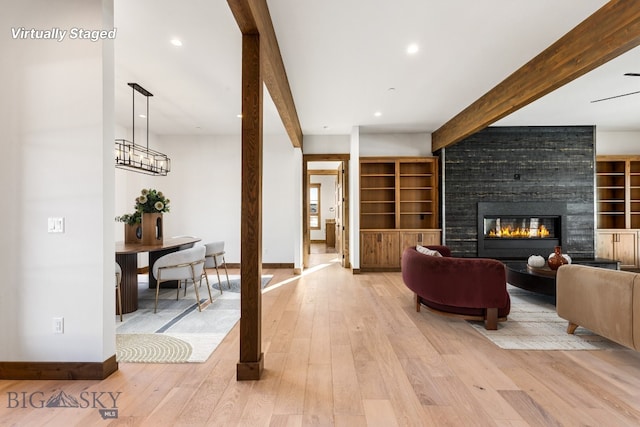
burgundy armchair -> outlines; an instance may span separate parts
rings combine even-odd
[[[445,246],[428,246],[428,248],[439,252],[443,257],[422,254],[413,247],[405,248],[402,257],[402,277],[406,286],[416,294],[416,310],[420,311],[421,304],[438,313],[470,320],[481,320],[485,322],[485,328],[489,330],[497,330],[497,322],[505,320],[510,311],[510,298],[506,288],[506,273],[504,264],[494,259],[476,258],[461,258],[451,257],[451,251]]]

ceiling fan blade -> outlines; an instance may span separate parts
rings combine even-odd
[[[640,93],[640,91],[635,91],[633,92],[627,93],[619,95],[608,97],[591,101],[591,103],[593,103],[602,101],[609,100],[617,98],[623,97]]]

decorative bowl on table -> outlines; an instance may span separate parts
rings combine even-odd
[[[541,256],[537,255],[533,255],[528,258],[527,263],[527,272],[534,274],[544,276],[555,277],[556,271],[550,268],[547,264],[546,260]]]

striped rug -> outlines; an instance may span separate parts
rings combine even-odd
[[[153,313],[155,300],[155,289],[149,289],[146,275],[139,275],[139,309],[132,313],[125,314],[123,323],[116,315],[116,358],[119,363],[204,363],[240,319],[240,309],[239,276],[230,274],[231,290],[227,290],[226,277],[222,278],[223,282],[223,294],[217,289],[212,289],[213,303],[209,303],[205,281],[199,289],[202,312],[198,311],[193,285],[188,286],[186,296],[181,289],[179,300],[176,300],[176,289],[160,289],[157,313]],[[262,286],[265,287],[271,279],[271,274],[262,277]],[[209,276],[209,284],[218,286],[215,274]]]

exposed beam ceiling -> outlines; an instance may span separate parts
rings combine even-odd
[[[289,135],[348,136],[355,125],[364,133],[434,132],[608,2],[604,0],[456,0],[399,0],[392,2],[328,0],[320,1],[266,0],[291,93],[282,96],[272,87],[278,85],[265,77],[264,108],[264,133],[294,140],[303,138]],[[154,135],[196,135],[215,143],[211,135],[240,135],[241,35],[229,3],[209,0],[115,0],[115,25],[119,31],[115,41],[117,137],[129,137],[131,122],[131,92],[127,82],[137,82],[152,92],[150,131]],[[601,130],[640,131],[640,94],[596,103],[592,100],[640,90],[640,77],[624,77],[626,72],[640,72],[640,46],[616,58],[493,123],[498,126],[539,125],[595,125]],[[293,99],[299,124],[283,125],[292,110],[282,118],[278,104]],[[419,52],[409,56],[405,50],[410,41],[419,44]],[[253,0],[235,1],[251,10]],[[277,71],[265,64],[265,74],[278,75]],[[169,42],[178,37],[184,44],[178,48]],[[340,139],[329,138],[327,150],[332,150],[332,142]]]
[[[500,83],[434,132],[432,136],[432,149],[435,151],[453,144],[476,132],[571,81],[589,72],[612,59],[640,44],[640,2],[617,0],[612,0],[552,45]]]

